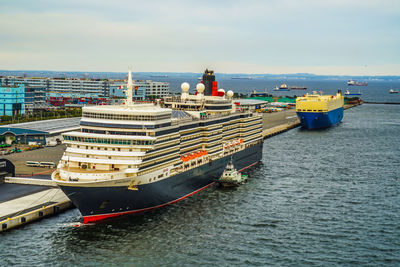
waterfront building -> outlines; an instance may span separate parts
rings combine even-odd
[[[18,123],[3,125],[0,128],[0,136],[3,136],[6,143],[10,144],[14,142],[16,143],[27,144],[30,142],[33,142],[44,145],[54,142],[60,142],[62,133],[79,129],[80,117],[75,117],[73,118],[55,119],[49,120],[45,120],[21,123]]]
[[[247,110],[254,111],[259,110],[263,108],[266,108],[268,104],[268,101],[264,101],[255,99],[237,99],[236,101],[235,99],[235,104],[239,107]]]
[[[49,107],[46,103],[46,89],[45,87],[33,86],[27,86],[25,92],[25,113],[29,113],[32,114],[40,110],[43,110]]]
[[[167,82],[158,82],[150,80],[138,80],[134,81],[134,86],[138,86],[139,88],[143,87],[144,88],[146,92],[146,96],[149,97],[153,96],[158,98],[162,98],[167,96],[170,94],[170,90],[169,83]]]
[[[123,87],[127,83],[123,80],[112,80],[114,81],[110,81],[110,94],[108,94],[112,97],[125,97],[125,91]],[[134,83],[133,88],[134,86],[134,90],[132,92],[132,96],[133,100],[145,100],[147,94],[146,89],[143,85]]]
[[[170,86],[168,82],[158,82],[150,80],[133,80],[133,99],[138,100],[143,100],[150,97],[161,98],[165,97],[170,95]],[[126,84],[126,80],[110,80],[110,96],[125,97],[122,87]]]
[[[16,85],[4,85],[0,86],[0,116],[8,116],[21,115],[25,113],[25,84],[18,84]]]
[[[9,76],[7,77],[0,77],[0,81],[3,85],[20,84],[24,84],[27,86],[33,86],[42,87],[46,88],[46,92],[59,93],[84,94],[90,94],[94,96],[99,96],[108,97],[109,91],[109,80],[105,79],[95,79],[73,78],[54,78],[32,77],[19,77]]]
[[[106,79],[67,78],[55,78],[33,77],[22,77],[8,76],[6,77],[0,77],[0,84],[6,85],[23,84],[27,87],[38,87],[45,88],[46,94],[71,94],[77,97],[100,97],[119,96],[123,96],[123,91],[118,89],[126,83],[122,80]],[[150,96],[153,96],[157,98],[161,98],[169,95],[169,82],[158,82],[150,80],[135,80],[133,85],[134,87],[133,98],[137,100],[143,100]]]

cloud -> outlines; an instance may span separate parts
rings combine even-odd
[[[340,70],[338,66],[342,66],[343,70],[357,72],[357,66],[376,66],[376,71],[381,71],[384,65],[389,73],[400,59],[399,9],[400,1],[351,0],[331,0],[321,1],[313,0],[295,1],[283,0],[253,1],[172,1],[125,1],[121,0],[107,1],[72,1],[8,1],[0,11],[0,68],[76,70],[97,71],[124,71],[127,65],[133,64],[138,71],[198,71],[200,65],[221,66],[219,72],[259,72],[263,70],[275,73],[274,69],[300,72]]]

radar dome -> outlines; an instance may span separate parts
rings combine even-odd
[[[185,82],[181,84],[181,88],[183,92],[188,92],[190,88],[190,87],[189,83]]]
[[[225,93],[225,90],[221,88],[222,89],[218,89],[218,92],[222,92]]]
[[[227,91],[227,95],[228,97],[232,97],[234,94],[232,90],[228,90],[230,91]]]
[[[203,93],[205,89],[205,85],[201,83],[198,83],[196,86],[196,91],[197,89],[198,93]]]

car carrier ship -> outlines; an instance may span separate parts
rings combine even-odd
[[[343,118],[343,111],[344,99],[342,95],[340,89],[336,95],[325,95],[319,94],[314,91],[313,94],[307,94],[302,97],[297,97],[296,102],[296,112],[299,119],[302,127],[308,129],[326,128],[332,126],[341,122]]]
[[[195,94],[189,94],[189,84],[184,82],[181,86],[182,92],[180,96],[165,98],[163,107],[158,103],[136,103],[132,101],[132,76],[129,70],[125,102],[121,105],[99,106],[83,106],[80,131],[64,133],[63,140],[67,147],[56,169],[52,174],[52,178],[83,215],[84,223],[93,222],[117,216],[145,211],[164,206],[181,200],[213,185],[215,179],[221,176],[228,162],[232,161],[236,169],[241,171],[256,164],[261,160],[263,143],[262,134],[262,118],[257,114],[237,109],[232,100],[233,92],[218,89],[213,71],[206,70],[201,83],[197,84]]]

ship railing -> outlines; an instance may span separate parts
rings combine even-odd
[[[198,120],[198,119],[190,117],[191,118],[181,118],[174,120],[171,121],[171,125],[178,125],[184,123]]]
[[[224,99],[206,100],[205,101],[202,99],[182,99],[179,97],[166,97],[165,99],[164,97],[164,102],[170,102],[196,104],[204,103],[209,104],[224,104],[224,105],[232,103],[232,101],[230,100]]]

